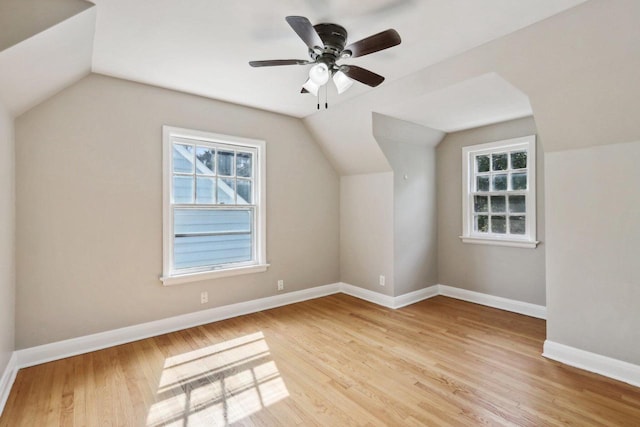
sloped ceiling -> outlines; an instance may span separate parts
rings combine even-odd
[[[410,122],[447,132],[452,132],[533,115],[528,96],[494,72],[490,72],[450,86],[412,97],[390,105],[385,105],[380,108],[379,112]]]
[[[0,52],[48,29],[81,12],[94,6],[93,4],[83,0],[1,0],[0,5]]]
[[[15,10],[16,19],[22,24],[5,27],[0,27],[3,43],[11,45],[0,52],[0,101],[14,117],[23,113],[84,76],[90,74],[96,14],[95,6],[85,2],[72,2],[72,7],[64,9],[64,13],[59,12],[53,16],[63,21],[55,23],[49,19],[37,18],[30,22],[25,16],[29,16],[35,9],[28,7],[20,12]],[[15,33],[27,38],[18,42]],[[27,0],[25,4],[34,6],[34,1]]]

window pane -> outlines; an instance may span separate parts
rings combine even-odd
[[[521,235],[525,234],[526,230],[526,223],[525,216],[509,216],[510,234],[517,234]]]
[[[526,172],[524,173],[515,173],[511,175],[511,180],[512,190],[526,190],[527,188],[527,174]]]
[[[505,196],[491,196],[491,211],[494,213],[501,213],[506,212],[506,200]]]
[[[489,177],[487,176],[478,176],[477,179],[477,191],[489,191]]]
[[[239,152],[236,156],[236,175],[240,177],[252,177],[252,153],[243,153]]]
[[[509,212],[512,213],[522,213],[526,212],[526,205],[525,196],[521,195],[517,195],[519,196],[509,196]]]
[[[507,190],[507,174],[498,174],[492,176],[493,182],[493,190],[496,191],[502,191]]]
[[[513,152],[515,153],[511,153],[511,168],[513,169],[517,169],[526,168],[527,166],[527,152]]]
[[[488,216],[484,215],[478,215],[477,217],[476,215],[475,227],[475,231],[484,233],[488,232]]]
[[[508,166],[508,158],[506,153],[501,153],[503,154],[493,154],[492,157],[492,162],[493,170],[495,171],[506,170]]]
[[[177,144],[173,144],[173,172],[186,173],[193,173],[193,146],[189,145]]]
[[[252,237],[250,233],[246,234],[232,235],[225,235],[176,237],[174,243],[174,269],[182,269],[252,261]]]
[[[250,209],[242,210],[220,209],[196,209],[178,208],[174,210],[174,232],[177,236],[196,233],[249,233],[251,230],[252,212]]]
[[[173,203],[180,204],[184,204],[193,203],[193,194],[194,190],[193,186],[194,182],[193,180],[193,176],[173,176]]]
[[[176,236],[174,242],[174,269],[180,269],[250,261],[252,260],[252,210],[190,209],[176,209],[174,213],[174,228]]]
[[[195,173],[209,175],[213,175],[215,170],[215,150],[203,147],[196,147],[196,165],[197,169]]]
[[[196,203],[203,204],[211,204],[215,203],[215,178],[211,177],[197,177],[196,188]]]
[[[490,160],[488,155],[483,155],[481,156],[477,156],[476,159],[477,168],[477,172],[489,172],[490,168]]]
[[[219,204],[235,204],[235,180],[232,178],[218,178],[217,193],[217,199]]]
[[[234,174],[233,168],[234,152],[222,151],[218,151],[217,156],[218,164],[217,162],[218,170],[218,175],[231,176]]]
[[[246,204],[252,204],[251,181],[249,180],[243,180],[237,179],[237,204],[241,205]]]
[[[488,196],[475,196],[474,199],[474,211],[477,212],[488,212]]]
[[[506,233],[506,217],[504,216],[492,216],[491,219],[491,229],[492,233],[495,233],[502,234]]]

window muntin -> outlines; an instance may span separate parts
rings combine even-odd
[[[466,243],[491,243],[507,245],[511,243],[515,246],[535,247],[535,168],[535,135],[526,137],[467,147],[463,147],[463,233],[461,237]]]
[[[178,281],[188,281],[246,272],[262,271],[266,270],[264,232],[264,142],[164,126],[165,165],[164,194],[164,273],[162,279],[165,284]]]

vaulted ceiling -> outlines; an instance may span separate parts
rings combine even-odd
[[[3,0],[0,7],[0,101],[17,116],[90,71],[303,118],[314,133],[321,132],[320,142],[332,137],[330,130],[312,126],[315,117],[326,112],[316,110],[315,96],[300,93],[301,85],[306,81],[309,66],[250,68],[247,61],[262,59],[307,59],[307,48],[284,20],[287,15],[305,15],[312,23],[331,22],[344,26],[349,33],[348,41],[355,41],[388,28],[395,28],[402,37],[402,45],[363,57],[342,61],[370,69],[387,77],[381,88],[373,88],[357,83],[340,97],[329,84],[329,108],[357,100],[358,107],[443,131],[458,130],[532,114],[526,95],[494,72],[445,87],[431,87],[427,94],[422,88],[404,89],[402,96],[389,96],[379,89],[410,80],[412,76],[431,66],[557,14],[585,0],[371,0],[364,2],[344,0],[246,0],[233,2],[204,0],[181,2],[169,0],[94,0],[95,6],[81,0]],[[359,138],[358,132],[372,133],[369,122],[358,130],[344,124],[351,129],[343,137]]]
[[[94,0],[97,7],[95,28],[87,24],[82,35],[70,29],[59,44],[66,45],[66,52],[56,53],[59,62],[68,62],[68,56],[78,52],[74,47],[80,40],[93,42],[91,69],[96,72],[300,117],[316,113],[316,103],[312,95],[300,95],[300,87],[306,78],[308,66],[296,66],[253,69],[246,64],[251,59],[307,58],[306,47],[283,19],[288,15],[306,15],[312,23],[333,22],[343,25],[349,31],[349,40],[354,41],[388,28],[396,28],[402,37],[402,44],[392,49],[349,61],[384,75],[389,83],[442,60],[534,23],[582,2],[584,0],[532,0],[515,2],[507,0],[372,0],[365,2],[338,0],[293,0],[228,2],[204,0],[181,2],[165,0]],[[49,27],[86,9],[88,3],[77,0],[3,0],[0,36],[0,49],[33,36],[38,26]],[[339,96],[329,93],[330,104],[339,103],[375,89],[357,83],[347,93]],[[46,68],[45,57],[33,62]],[[75,22],[65,22],[63,26],[72,26]]]

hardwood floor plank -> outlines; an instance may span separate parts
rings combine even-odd
[[[345,295],[339,294],[193,328],[21,370],[16,379],[0,421],[0,427],[29,426],[225,426],[467,426],[486,425],[521,426],[640,426],[640,389],[543,358],[541,353],[545,335],[545,321],[439,296],[395,311]]]

